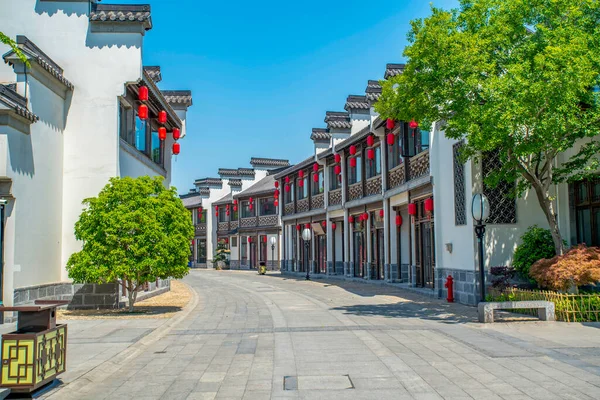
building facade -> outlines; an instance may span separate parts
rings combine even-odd
[[[418,121],[394,121],[381,119],[373,108],[381,93],[380,81],[369,80],[364,95],[347,96],[344,112],[326,112],[325,127],[313,129],[310,137],[314,143],[314,155],[274,176],[282,189],[282,202],[279,211],[283,226],[282,273],[303,276],[309,271],[313,277],[334,277],[367,282],[392,284],[435,297],[446,297],[445,281],[449,275],[454,278],[454,298],[461,303],[474,305],[480,300],[478,246],[471,210],[472,194],[483,192],[490,199],[491,212],[483,244],[486,281],[491,282],[488,273],[490,266],[511,264],[514,251],[522,234],[532,225],[547,228],[548,224],[533,192],[529,192],[519,199],[509,197],[514,185],[504,183],[494,188],[484,185],[484,178],[500,165],[494,154],[463,163],[460,157],[462,142],[446,138],[439,122],[430,127],[419,126]],[[569,245],[579,243],[600,244],[595,226],[597,190],[600,182],[554,185],[555,208],[558,212],[560,228]],[[383,79],[402,73],[404,64],[388,64]],[[302,240],[302,231],[310,229],[310,242]],[[557,163],[567,160],[571,152],[558,156]]]
[[[0,3],[0,25],[3,33],[16,39],[19,48],[29,61],[26,65],[8,46],[3,52],[4,63],[0,68],[0,174],[4,229],[2,237],[3,263],[2,267],[3,303],[9,305],[52,296],[74,296],[78,287],[70,286],[65,266],[71,254],[81,248],[73,233],[85,198],[96,196],[112,177],[161,176],[166,187],[170,185],[172,159],[176,144],[172,132],[179,131],[182,139],[186,134],[185,122],[187,109],[192,103],[191,91],[163,91],[157,86],[161,78],[160,67],[143,67],[144,36],[152,27],[150,5],[107,5],[88,0],[52,1],[23,0]],[[143,103],[148,108],[148,118],[141,119],[137,108]],[[148,91],[147,100],[140,102],[140,89]],[[164,141],[159,138],[160,127],[169,133]],[[161,110],[166,116],[165,121],[158,123]],[[97,300],[88,295],[89,304]]]
[[[252,157],[250,161],[251,168],[239,168],[235,169],[221,168],[218,171],[219,178],[205,178],[196,180],[194,189],[181,197],[184,205],[190,210],[197,234],[191,244],[193,256],[189,266],[196,268],[212,268],[214,256],[219,242],[229,249],[229,269],[245,269],[256,268],[263,260],[272,270],[279,267],[281,241],[280,237],[281,225],[274,195],[274,174],[289,166],[289,160]],[[276,241],[273,248],[272,237]]]

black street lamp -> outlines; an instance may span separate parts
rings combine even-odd
[[[310,269],[309,260],[309,249],[311,237],[311,231],[309,228],[305,228],[302,233],[302,237],[304,241],[305,245],[306,263],[306,275],[305,279],[310,281],[310,277],[309,273]]]
[[[472,204],[472,215],[476,225],[474,227],[478,242],[479,264],[479,269],[480,275],[479,279],[480,283],[480,301],[485,302],[485,276],[484,263],[483,240],[485,233],[485,223],[489,217],[490,211],[489,202],[486,196],[482,193],[478,193],[473,195]]]
[[[272,261],[275,266],[274,252],[277,239],[273,236],[270,240],[272,253]],[[273,268],[275,268],[274,266]]]

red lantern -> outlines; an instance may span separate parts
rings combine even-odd
[[[393,119],[389,118],[388,118],[386,122],[386,125],[387,129],[391,130],[395,127],[395,123]]]
[[[142,120],[146,120],[148,117],[148,108],[145,104],[141,104],[138,108],[138,117]]]
[[[286,184],[285,187],[285,191],[289,193],[291,189],[290,186],[291,185]]]
[[[350,215],[348,219],[348,222],[352,224],[356,221],[355,220],[354,216]]]
[[[138,92],[138,99],[141,101],[147,101],[149,97],[148,87],[144,86],[140,86]]]
[[[215,214],[216,217],[220,216],[219,215],[218,209]]]
[[[395,135],[391,133],[387,134],[387,143],[389,146],[393,146],[395,142]]]
[[[234,205],[237,205],[238,204],[238,200],[236,199],[234,199],[233,202]]]
[[[341,166],[339,165],[335,165],[334,169],[334,173],[337,175],[341,174]]]
[[[230,208],[230,204],[227,204],[226,207],[227,210],[231,209]]]
[[[252,238],[250,237],[249,236],[247,240],[249,244],[250,243],[252,242]]]
[[[174,128],[172,133],[174,141],[180,139],[181,135],[180,129],[176,128]]]
[[[367,141],[367,146],[369,146],[370,147],[374,145],[374,137],[373,135],[369,135],[368,137],[367,135],[366,143]]]
[[[385,217],[384,216],[384,211],[382,208],[379,212],[380,219],[381,218]]]
[[[229,239],[227,238],[225,238],[225,243],[228,244],[229,243]]]
[[[367,158],[370,160],[374,160],[375,158],[375,150],[371,148],[367,150]]]
[[[277,188],[274,193],[274,197],[278,198],[280,194],[280,192]]]
[[[357,162],[355,157],[351,158],[350,159],[350,165],[353,169],[354,168],[357,166]]]
[[[159,123],[164,125],[167,121],[167,115],[166,111],[163,110],[159,112],[158,117],[158,121]]]
[[[226,212],[226,216],[229,216],[230,215],[230,211],[228,209]]]
[[[304,185],[304,180],[299,180],[298,183],[298,185],[301,189]]]
[[[301,230],[301,226],[299,223],[296,227],[296,230],[299,231]]]
[[[218,206],[215,206],[215,211],[219,212],[218,211]]]
[[[311,224],[310,223],[306,223],[305,226],[306,229],[310,229],[311,228]]]
[[[408,205],[408,214],[414,217],[417,213],[417,207],[415,203],[411,203],[409,204]]]
[[[249,203],[253,203],[253,199],[251,196],[249,199]]]
[[[403,219],[402,221],[402,216],[400,215],[396,215],[396,226],[399,227],[402,225]]]
[[[263,243],[267,243],[267,236],[263,236]]]
[[[290,178],[291,177],[287,176],[285,178],[285,183],[288,184],[290,183]]]
[[[234,205],[233,207],[233,211],[236,212],[237,212],[238,208],[237,205]]]
[[[304,176],[304,171],[302,170],[301,169],[298,173],[299,178],[303,178]]]
[[[277,181],[274,182],[274,187],[277,188],[279,187],[279,182]]]
[[[424,201],[424,207],[426,212],[428,213],[432,213],[434,209],[434,205],[433,200],[432,198],[429,198]]]
[[[252,211],[253,209],[253,204],[251,203],[249,203],[249,210]]]
[[[274,201],[274,205],[276,208],[279,204],[278,199],[275,199]]]
[[[316,172],[314,173],[318,172],[319,168],[318,162],[317,164],[316,161],[313,165],[313,172]]]
[[[198,209],[198,210],[201,214],[203,212],[203,208],[201,205]]]
[[[349,151],[351,155],[355,155],[357,151],[357,149],[355,145],[352,145],[349,147]]]
[[[322,225],[323,228],[326,228],[326,221],[322,221],[321,225]]]
[[[167,131],[165,127],[159,127],[158,132],[158,136],[161,141],[163,141],[166,139],[167,135]]]
[[[364,214],[363,212],[363,220],[366,221],[368,220],[369,216],[369,214],[365,212]]]
[[[336,223],[334,222],[332,222],[331,225],[332,230],[336,230]]]
[[[180,152],[180,144],[176,142],[174,142],[172,147],[172,151],[174,155],[178,155]]]
[[[341,155],[339,154],[335,154],[334,159],[335,159],[335,163],[340,163],[341,161]]]
[[[414,129],[418,128],[419,124],[414,119],[410,121],[409,124],[410,129]]]
[[[313,176],[313,180],[316,184],[317,183],[319,182],[319,178],[318,174],[314,174]]]

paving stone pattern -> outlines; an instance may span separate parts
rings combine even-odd
[[[577,324],[530,322],[477,324],[477,309],[424,297],[395,288],[332,280],[308,281],[277,275],[259,276],[256,272],[195,270],[184,280],[198,291],[200,302],[190,315],[141,355],[123,363],[118,370],[102,381],[86,382],[84,399],[432,399],[460,399],[509,400],[600,399],[600,324]],[[128,338],[139,340],[151,326],[128,327]],[[99,346],[106,346],[115,333],[106,327],[105,335],[98,334]],[[83,397],[64,392],[48,398],[72,399]],[[78,340],[76,332],[70,339]]]

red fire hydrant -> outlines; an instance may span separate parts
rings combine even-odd
[[[449,275],[444,286],[447,288],[447,302],[451,303],[454,302],[453,289],[453,277],[450,275]]]

